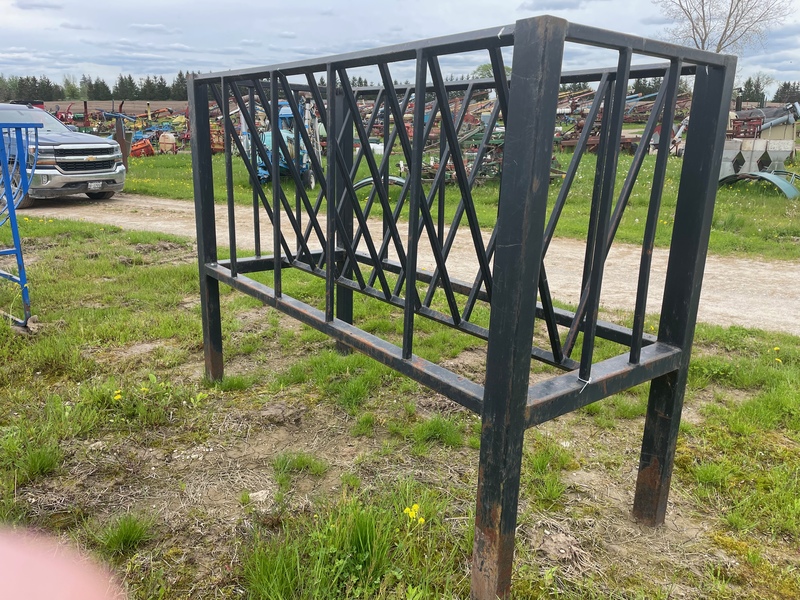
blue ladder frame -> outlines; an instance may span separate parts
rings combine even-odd
[[[0,270],[0,278],[8,280],[20,286],[23,311],[23,319],[4,311],[0,311],[12,324],[21,327],[26,327],[31,315],[30,298],[16,213],[16,207],[27,194],[38,156],[38,128],[42,127],[42,123],[0,123],[0,226],[8,222],[12,230],[13,247],[0,249],[0,256],[16,256],[18,275]],[[30,148],[33,148],[32,156],[29,156]]]

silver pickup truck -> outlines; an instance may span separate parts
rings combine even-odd
[[[0,104],[0,123],[40,123],[44,126],[38,129],[38,158],[27,196],[20,201],[16,208],[26,208],[32,206],[35,199],[44,198],[55,198],[68,195],[84,193],[91,199],[108,199],[123,189],[126,173],[119,144],[115,141],[71,130],[57,119],[43,110],[29,106],[9,104]],[[31,156],[35,148],[31,147],[28,152]]]

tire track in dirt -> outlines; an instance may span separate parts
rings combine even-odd
[[[771,261],[710,255],[707,260],[698,320],[726,326],[737,325],[800,335],[800,263],[796,261]],[[94,201],[78,196],[49,201],[37,201],[36,207],[24,211],[23,215],[32,218],[72,219],[115,225],[125,229],[156,231],[197,239],[193,202],[122,193],[107,201]],[[615,244],[606,262],[601,303],[606,310],[633,310],[641,249],[632,245]],[[552,293],[560,301],[576,304],[579,298],[585,245],[577,240],[555,239],[551,245],[545,263]],[[478,270],[469,233],[462,227],[447,262],[454,277],[472,282]],[[653,269],[648,300],[648,311],[659,311],[668,255],[668,251],[656,249],[653,256]],[[252,249],[254,245],[252,209],[237,206],[235,215],[238,247]],[[228,245],[227,207],[219,204],[216,210],[218,244]],[[432,270],[435,265],[431,253],[420,245],[419,268]],[[263,216],[262,227],[262,249],[272,249],[271,227]],[[400,231],[405,240],[405,228],[401,226]]]

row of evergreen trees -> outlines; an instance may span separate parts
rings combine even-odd
[[[0,76],[0,103],[15,99],[52,101],[61,100],[124,100],[187,101],[187,74],[180,70],[169,84],[163,76],[147,76],[136,81],[131,75],[119,75],[112,88],[101,77],[93,78],[84,74],[78,79],[73,76],[65,76],[61,84],[53,82],[46,76]],[[764,90],[774,82],[770,77],[760,74],[747,78],[740,91],[743,102],[764,102],[767,97]],[[800,82],[783,82],[778,87],[771,102],[800,102]],[[631,93],[650,94],[658,91],[661,82],[659,78],[635,80]],[[375,84],[360,77],[353,77],[350,84],[357,87]],[[578,92],[586,85],[582,84],[571,89],[567,86],[562,86],[562,91]],[[477,77],[492,75],[479,72],[480,68],[470,76]],[[459,80],[456,76],[450,75],[445,79],[449,82]],[[326,84],[324,78],[320,78],[320,85]],[[461,80],[471,77],[462,75]]]
[[[52,101],[61,100],[124,100],[183,101],[187,100],[187,75],[180,70],[170,84],[161,76],[147,76],[136,81],[131,75],[120,75],[111,88],[101,77],[93,78],[84,74],[79,80],[73,76],[65,76],[61,84],[55,83],[46,76],[4,76],[0,73],[0,102],[6,102],[15,99]]]
[[[769,100],[765,89],[773,84],[774,80],[768,76],[760,73],[747,78],[740,90],[742,101],[747,102],[755,102],[760,103]],[[771,102],[780,103],[787,103],[800,102],[800,82],[784,82],[779,84],[772,98]]]
[[[779,85],[773,98],[773,102],[789,103],[800,102],[800,82],[784,82]]]

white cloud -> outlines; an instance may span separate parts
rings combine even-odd
[[[518,10],[537,11],[555,11],[572,10],[580,8],[585,4],[585,0],[527,0],[518,7]]]
[[[11,5],[22,10],[59,10],[63,8],[63,3],[47,0],[17,0]]]
[[[93,28],[91,26],[79,23],[75,23],[65,22],[59,26],[64,29],[75,30],[92,30]]]
[[[180,29],[169,27],[163,24],[137,23],[133,23],[129,25],[130,28],[145,32],[149,32],[169,34],[181,33]]]

